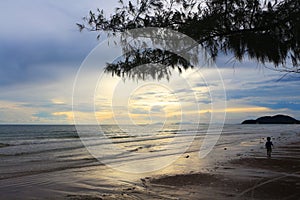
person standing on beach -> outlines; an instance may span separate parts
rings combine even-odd
[[[267,150],[267,155],[269,159],[271,157],[272,147],[274,146],[272,142],[271,143],[271,138],[269,137],[267,137],[267,141],[265,145],[265,146]]]

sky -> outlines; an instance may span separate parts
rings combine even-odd
[[[51,124],[96,123],[128,123],[141,124],[168,122],[175,123],[179,121],[207,123],[211,121],[213,114],[215,122],[221,122],[225,116],[225,123],[239,123],[246,119],[259,117],[263,115],[286,114],[300,119],[300,94],[299,85],[300,77],[295,75],[288,75],[281,79],[284,74],[259,66],[255,61],[247,60],[241,63],[233,63],[230,56],[221,56],[217,59],[216,67],[198,71],[189,70],[179,74],[175,74],[170,81],[148,82],[125,81],[115,77],[101,76],[97,70],[84,74],[82,68],[89,57],[101,42],[96,39],[96,33],[79,32],[76,23],[82,22],[82,18],[88,14],[89,10],[104,9],[106,13],[112,13],[117,1],[93,0],[80,0],[76,1],[66,0],[57,1],[53,0],[2,0],[0,4],[0,120],[0,124]],[[103,64],[117,54],[111,49],[102,52],[98,58]],[[93,97],[90,101],[88,91],[93,89]],[[92,81],[92,76],[98,81]],[[222,81],[218,75],[219,70]]]

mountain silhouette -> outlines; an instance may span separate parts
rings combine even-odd
[[[295,119],[292,117],[285,115],[277,115],[273,116],[266,116],[260,117],[255,120],[252,119],[243,121],[242,124],[300,124],[300,121]]]

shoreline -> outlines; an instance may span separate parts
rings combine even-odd
[[[84,152],[72,148],[67,151],[46,151],[42,142],[43,152],[38,154],[34,152],[28,155],[1,157],[3,161],[8,160],[13,164],[19,161],[13,158],[25,159],[27,166],[39,166],[41,170],[46,168],[35,155],[46,156],[50,155],[55,156],[50,167],[54,167],[58,164],[67,164],[65,168],[61,168],[36,174],[34,173],[38,168],[31,170],[29,174],[1,180],[0,198],[13,199],[17,198],[30,199],[46,199],[50,196],[56,199],[69,199],[73,200],[90,199],[206,199],[300,199],[299,161],[300,155],[300,140],[299,125],[287,128],[262,126],[253,130],[249,125],[241,127],[228,127],[223,133],[211,152],[203,159],[199,159],[199,150],[203,141],[203,135],[199,134],[194,139],[189,148],[175,161],[166,167],[159,170],[140,174],[122,172],[105,165],[100,165],[96,160],[88,165],[81,165],[75,168],[74,164],[78,161],[86,161],[90,156]],[[266,152],[264,145],[266,136],[271,136],[275,146],[272,159],[267,159]],[[10,149],[22,150],[15,146],[0,149],[8,154]],[[19,167],[12,168],[12,172],[20,170],[24,171],[24,164]],[[5,168],[10,162],[3,162],[2,166],[8,174],[10,168]],[[70,154],[75,156],[66,159]],[[157,157],[158,161],[165,157]],[[143,141],[140,145],[144,145]]]
[[[73,194],[67,197],[67,199],[77,200],[86,199],[169,199],[196,200],[241,200],[277,200],[281,199],[290,200],[300,200],[300,135],[296,134],[294,138],[278,136],[280,140],[280,145],[276,145],[271,159],[267,159],[266,150],[260,147],[265,144],[261,141],[256,147],[248,148],[238,156],[233,156],[227,160],[217,161],[210,165],[202,166],[200,170],[168,175],[155,175],[142,178],[132,186],[118,188],[114,193],[98,194],[94,196]],[[272,139],[278,140],[278,137]],[[223,152],[231,151],[229,150]]]
[[[210,157],[223,153],[222,157],[216,159],[208,158],[208,165],[203,165],[199,166],[199,170],[183,171],[174,174],[160,173],[156,175],[152,175],[138,179],[135,184],[118,188],[112,193],[100,193],[93,195],[80,194],[76,193],[66,196],[66,199],[76,200],[89,199],[101,199],[105,200],[116,199],[167,199],[198,200],[241,200],[269,200],[285,199],[288,200],[300,200],[300,136],[298,132],[297,134],[282,136],[283,135],[272,136],[276,146],[273,152],[273,157],[268,159],[266,153],[266,149],[262,148],[265,138],[254,138],[250,141],[257,144],[254,146],[242,146],[237,150],[228,146],[226,150],[224,148],[224,141],[222,141],[219,148]],[[191,157],[196,156],[190,152],[186,152],[181,159],[185,159],[188,163],[192,164],[194,162],[185,157],[188,153]]]
[[[290,199],[300,199],[300,144],[299,137],[297,142],[291,142],[278,146],[273,152],[273,157],[269,159],[260,152],[246,152],[247,156],[226,161],[218,164],[208,172],[204,172],[185,174],[180,174],[172,176],[164,176],[151,178],[148,183],[150,189],[160,193],[168,194],[169,198],[190,199]]]

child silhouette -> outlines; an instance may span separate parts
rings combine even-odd
[[[267,137],[267,141],[265,145],[265,146],[267,150],[267,155],[269,159],[271,157],[272,147],[273,146],[274,146],[272,142],[271,143],[271,138],[269,137]]]

